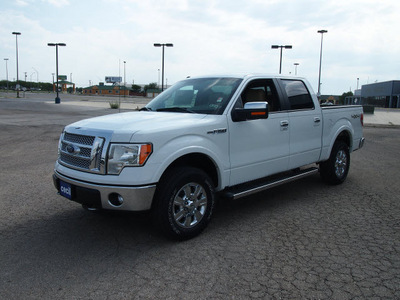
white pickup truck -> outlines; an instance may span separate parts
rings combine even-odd
[[[363,146],[363,111],[361,106],[333,106],[321,107],[308,82],[303,78],[252,74],[243,76],[217,76],[190,78],[179,82],[159,95],[139,111],[103,116],[80,121],[65,127],[59,141],[58,155],[53,178],[55,186],[61,195],[80,204],[91,210],[102,209],[136,211],[151,210],[154,222],[169,236],[180,239],[188,239],[200,233],[209,223],[217,196],[235,199],[319,172],[323,180],[331,184],[340,184],[346,179],[350,164],[350,153]]]

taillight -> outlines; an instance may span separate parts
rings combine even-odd
[[[364,115],[362,112],[360,118],[361,123],[362,127],[364,124]]]

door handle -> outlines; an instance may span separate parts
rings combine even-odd
[[[280,122],[280,126],[283,127],[288,127],[289,126],[289,122],[286,120],[284,120]]]
[[[314,122],[316,123],[320,123],[321,121],[322,120],[318,117],[314,117]]]

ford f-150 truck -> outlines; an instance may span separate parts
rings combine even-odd
[[[59,194],[82,205],[89,210],[105,209],[112,210],[141,211],[150,210],[158,227],[173,238],[187,239],[198,235],[209,223],[217,196],[235,199],[319,172],[323,180],[331,184],[340,184],[346,179],[350,164],[350,153],[364,146],[362,106],[333,106],[321,107],[309,83],[303,78],[253,74],[242,76],[216,76],[188,78],[167,89],[140,110],[98,117],[80,121],[66,126],[60,137],[53,179]]]

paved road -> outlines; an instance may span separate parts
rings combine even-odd
[[[211,224],[201,236],[186,242],[172,242],[159,235],[151,225],[146,214],[113,213],[93,214],[82,210],[79,205],[57,196],[51,180],[53,165],[57,155],[57,142],[63,125],[79,119],[113,112],[109,109],[87,108],[20,101],[0,101],[0,299],[247,299],[251,298],[274,299],[400,299],[400,204],[399,200],[400,129],[365,128],[367,142],[365,148],[353,154],[351,170],[347,181],[341,186],[327,186],[316,176],[237,201],[220,203]]]

